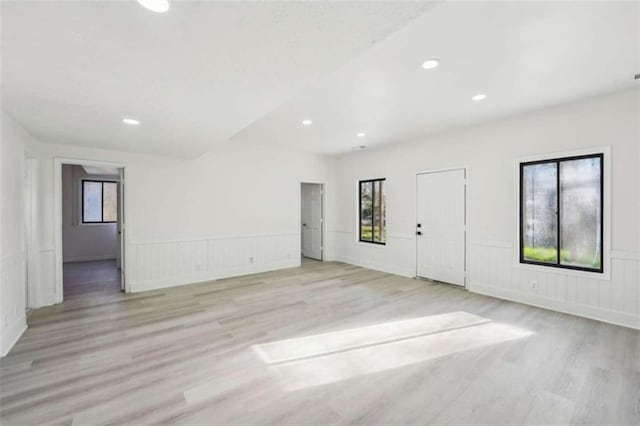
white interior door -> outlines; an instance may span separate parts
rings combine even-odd
[[[417,276],[461,286],[465,286],[465,209],[466,185],[465,169],[445,171],[417,175],[417,220],[416,227],[417,249],[416,257],[417,261]]]
[[[301,242],[302,256],[314,259],[322,260],[322,250],[323,246],[322,241],[323,211],[322,213],[323,188],[323,184],[315,184],[301,183]]]
[[[125,223],[125,207],[124,203],[125,183],[124,168],[119,169],[120,175],[118,190],[118,209],[117,232],[117,237],[118,241],[117,248],[117,265],[120,270],[121,280],[121,290],[125,291]]]

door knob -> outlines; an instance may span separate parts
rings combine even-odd
[[[305,223],[301,224],[305,227],[307,226]]]
[[[416,235],[422,235],[422,232],[420,231],[416,231]]]

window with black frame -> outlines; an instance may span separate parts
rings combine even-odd
[[[603,273],[603,153],[530,162],[520,164],[520,262],[522,263]]]
[[[117,189],[117,182],[109,181],[87,180],[82,180],[82,223],[113,223],[117,221],[118,200]]]
[[[364,180],[359,182],[359,241],[385,245],[386,241],[386,220],[385,179],[374,179],[370,180]]]

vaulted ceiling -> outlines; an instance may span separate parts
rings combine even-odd
[[[638,2],[173,2],[169,13],[153,14],[132,0],[121,2],[2,2],[2,108],[44,142],[190,157],[200,155],[216,145],[243,142],[280,145],[326,154],[346,152],[358,145],[374,146],[417,138],[423,135],[637,85],[632,76],[640,71],[640,14]],[[437,57],[441,66],[430,70],[421,69],[423,60]],[[127,126],[120,121],[127,116],[141,121],[139,126]],[[478,92],[488,96],[481,103],[470,100]],[[314,121],[309,127],[300,124],[305,118]]]

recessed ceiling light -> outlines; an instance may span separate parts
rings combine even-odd
[[[313,123],[312,120],[308,119],[306,119],[302,121],[302,124],[306,126],[310,126]]]
[[[357,132],[357,137],[360,137],[361,138],[366,136],[367,135],[363,132],[359,132],[358,134]]]
[[[168,11],[170,7],[168,0],[137,0],[139,4],[147,9],[157,13],[163,13]]]
[[[429,59],[424,62],[423,61],[422,68],[425,69],[432,69],[438,67],[440,62],[438,59],[432,58],[434,59]]]
[[[483,100],[488,96],[485,94],[477,94],[470,98],[474,101],[479,101]]]
[[[123,118],[122,121],[125,124],[134,126],[138,126],[140,123],[140,121],[132,118]]]

